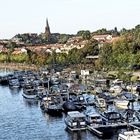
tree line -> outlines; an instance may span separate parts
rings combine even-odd
[[[104,68],[111,69],[129,69],[133,66],[140,66],[140,25],[138,25],[134,28],[128,30],[124,28],[122,30],[118,31],[116,27],[112,30],[107,30],[104,28],[91,33],[91,32],[87,30],[83,30],[76,32],[78,33],[74,36],[82,36],[83,40],[87,40],[87,42],[84,48],[80,49],[75,48],[71,50],[70,50],[68,54],[64,53],[56,53],[54,50],[52,53],[48,53],[44,51],[37,53],[30,50],[27,50],[27,54],[13,55],[12,54],[13,49],[15,46],[15,44],[10,44],[10,45],[6,47],[9,49],[7,53],[1,53],[0,56],[0,62],[13,62],[33,64],[41,66],[46,65],[60,65],[65,66],[63,65],[84,64],[93,64],[94,68],[100,69]],[[92,38],[93,35],[97,35],[98,34],[110,34],[114,36],[119,36],[119,39],[111,43],[103,43],[103,45],[100,49],[99,45],[100,43]],[[65,34],[61,34],[59,37],[61,43],[66,43],[68,39],[71,36],[69,36]],[[99,59],[95,61],[96,60],[89,60],[85,57],[89,55],[94,55],[92,56],[98,55]]]
[[[102,48],[100,50],[100,55],[99,62],[101,66],[110,69],[121,69],[119,68],[126,69],[131,69],[131,68],[136,66],[140,66],[140,25],[139,25],[134,28],[130,30],[122,29],[120,32],[120,36],[118,40],[110,44],[104,44]]]

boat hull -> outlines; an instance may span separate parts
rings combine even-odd
[[[24,93],[22,93],[22,96],[27,99],[36,99],[38,97],[35,95],[28,95]]]

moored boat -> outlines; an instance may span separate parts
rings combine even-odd
[[[47,93],[44,87],[42,86],[37,86],[35,89],[36,94],[39,99],[42,99]]]
[[[86,108],[85,107],[84,105],[80,105],[76,104],[72,101],[68,101],[70,100],[66,101],[63,105],[62,104],[64,112],[75,111],[80,111]]]
[[[102,113],[101,112],[101,116],[103,120],[103,123],[106,125],[119,123],[123,122],[123,118],[121,114],[119,112],[115,111],[106,111]]]
[[[18,79],[16,78],[12,79],[10,79],[9,82],[9,86],[12,87],[16,87],[14,88],[18,87],[16,88],[20,87],[20,84]]]
[[[46,111],[48,114],[56,116],[57,115],[62,115],[62,105],[59,103],[51,102],[50,101],[46,107]]]
[[[31,99],[36,99],[37,97],[37,95],[34,89],[34,87],[30,85],[26,85],[23,89],[23,91],[22,95],[24,98]]]
[[[120,99],[116,99],[114,102],[116,106],[117,107],[121,109],[127,109],[128,107],[129,100],[128,102],[128,100]]]
[[[137,129],[133,131],[125,131],[124,133],[120,133],[118,137],[118,140],[139,140],[140,138],[140,133]]]
[[[72,131],[85,130],[86,128],[86,122],[85,115],[84,114],[79,112],[80,111],[72,111],[67,113],[67,117],[65,119],[65,123],[68,129]]]
[[[40,106],[44,113],[45,112],[49,114],[54,116],[61,115],[62,115],[62,107],[61,103],[57,100],[53,100],[53,97],[47,96],[48,97],[44,97],[41,102],[40,105]]]

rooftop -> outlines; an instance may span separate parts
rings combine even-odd
[[[68,115],[73,118],[85,117],[85,115],[84,114],[79,112],[80,111],[70,111],[72,112],[68,112]]]

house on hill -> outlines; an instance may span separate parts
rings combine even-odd
[[[26,54],[27,52],[28,51],[24,48],[15,48],[13,52],[11,53],[14,55],[22,54]]]
[[[103,41],[104,42],[108,40],[112,40],[113,36],[112,38],[112,35],[106,34],[104,35],[94,35],[93,38],[94,39],[100,42]]]

